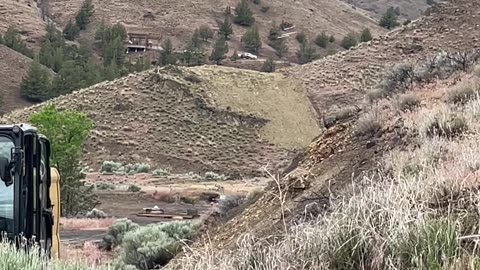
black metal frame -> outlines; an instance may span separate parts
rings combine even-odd
[[[51,183],[50,166],[49,162],[50,154],[50,145],[48,139],[38,133],[36,129],[28,125],[23,125],[5,126],[0,126],[0,136],[11,138],[15,146],[12,150],[12,161],[14,162],[13,173],[14,197],[14,219],[13,234],[8,234],[8,238],[15,241],[17,246],[23,246],[35,243],[39,244],[43,248],[47,255],[49,255],[52,241],[52,234],[53,220],[51,200],[49,193]],[[41,179],[42,148],[45,148],[44,162],[45,166],[45,179]]]

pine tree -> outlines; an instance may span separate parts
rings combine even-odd
[[[251,27],[253,28],[248,29],[246,33],[242,36],[241,41],[244,48],[248,51],[252,53],[257,53],[260,48],[261,48],[262,44],[259,32],[257,28],[255,27]]]
[[[176,64],[177,60],[174,54],[173,46],[171,41],[168,37],[162,44],[162,46],[163,50],[160,53],[159,65],[163,66],[168,65],[172,65]]]
[[[200,36],[199,30],[197,28],[192,35],[189,45],[191,48],[200,49],[202,48],[202,42]]]
[[[297,52],[297,57],[300,64],[304,64],[312,61],[318,58],[318,55],[314,46],[310,42],[306,41],[302,43],[301,42],[299,50]]]
[[[360,37],[360,41],[363,42],[367,42],[371,40],[373,39],[371,38],[373,38],[371,33],[369,29],[370,28],[365,28],[362,32]]]
[[[324,32],[320,33],[322,34],[317,35],[315,42],[319,47],[323,48],[327,48],[328,42],[329,44],[329,39],[328,35]]]
[[[227,44],[225,39],[223,36],[219,36],[215,44],[212,52],[209,59],[212,61],[216,62],[216,64],[220,64],[221,61],[227,57],[225,55],[228,51],[228,44]]]
[[[234,23],[244,26],[250,26],[254,24],[255,20],[253,16],[253,14],[248,5],[248,4],[247,0],[241,0],[238,4],[235,9],[235,12]]]
[[[30,101],[36,102],[40,102],[45,100],[49,97],[50,84],[50,80],[48,72],[45,68],[43,68],[39,62],[38,58],[35,58],[31,65],[27,74],[22,80],[20,87],[21,87],[21,96],[26,99]]]
[[[75,18],[76,24],[80,30],[85,30],[88,23],[89,23],[90,19],[90,18],[93,14],[93,8],[92,0],[85,0],[80,10],[77,14]]]
[[[71,21],[69,21],[63,30],[63,34],[66,39],[71,41],[75,40],[78,36],[80,32],[80,28],[74,23]]]
[[[392,7],[390,7],[386,12],[381,19],[379,23],[380,25],[381,26],[388,29],[392,29],[399,25],[398,21],[398,16],[394,8]]]
[[[356,34],[350,33],[343,38],[341,42],[341,46],[346,49],[350,49],[352,47],[356,46],[358,44],[357,39],[355,35]]]
[[[220,35],[224,36],[226,40],[229,40],[231,35],[233,34],[232,22],[229,16],[225,16],[224,22],[220,25],[219,31],[219,35]]]
[[[213,38],[213,32],[208,25],[204,25],[199,28],[199,34],[202,40],[204,41],[208,41],[208,39]]]

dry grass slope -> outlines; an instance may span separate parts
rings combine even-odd
[[[45,33],[45,22],[41,20],[39,10],[36,6],[37,5],[35,1],[23,0],[18,1],[10,0],[0,0],[0,33],[2,34],[6,32],[9,26],[13,25],[19,30],[21,31],[22,35],[28,43],[27,44],[30,48],[39,49],[40,45],[40,39]]]
[[[5,46],[0,45],[0,93],[2,102],[0,106],[0,112],[2,113],[26,107],[33,104],[24,100],[20,95],[20,84],[22,79],[27,73],[32,61],[31,59]]]
[[[298,84],[288,83],[279,74],[265,74],[257,72],[225,70],[218,67],[210,67],[189,69],[172,67],[157,72],[153,70],[131,75],[111,82],[106,82],[50,101],[62,108],[73,108],[87,113],[95,121],[95,128],[86,145],[86,163],[96,170],[105,159],[133,163],[146,162],[155,167],[162,167],[174,172],[196,172],[215,171],[237,176],[246,175],[257,175],[262,173],[261,167],[270,163],[272,169],[284,165],[290,160],[290,152],[296,148],[306,146],[319,129],[308,101]],[[39,109],[42,105],[36,106],[10,113],[1,122],[10,122],[27,121],[30,114]],[[284,128],[282,120],[290,117],[295,110],[295,128]],[[253,100],[262,105],[254,110],[248,103]],[[251,85],[256,85],[265,88],[252,91]],[[229,81],[229,89],[220,83]],[[276,132],[283,132],[282,136],[277,136]],[[275,91],[280,94],[274,96]]]

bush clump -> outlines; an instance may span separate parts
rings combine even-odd
[[[105,174],[112,174],[123,175],[128,174],[130,175],[140,173],[147,173],[149,172],[151,168],[149,164],[140,163],[132,164],[127,164],[123,165],[122,163],[111,161],[104,161],[102,164],[101,168],[101,172]]]
[[[397,104],[400,110],[404,111],[407,110],[411,110],[415,108],[415,107],[419,105],[420,101],[416,95],[412,94],[402,94],[397,97]]]
[[[111,183],[101,182],[95,184],[96,190],[113,190],[115,189],[115,185]]]
[[[193,237],[195,231],[199,225],[198,223],[184,222],[168,222],[170,223],[148,225],[129,232],[124,236],[121,247],[117,264],[117,268],[122,269],[127,266],[142,270],[147,270],[166,265],[181,249],[182,243],[189,240]]]
[[[452,138],[460,135],[468,129],[468,125],[466,120],[463,116],[455,115],[457,114],[452,114],[446,117],[440,115],[436,116],[431,120],[429,122],[425,130],[425,135],[428,137],[433,137],[438,136],[448,138]]]
[[[164,177],[170,175],[170,174],[167,170],[161,169],[157,169],[153,171],[152,170],[152,175],[155,177]]]
[[[117,162],[111,161],[104,161],[102,164],[101,168],[101,172],[104,173],[115,173],[121,166],[122,168],[122,164]]]
[[[136,185],[133,184],[129,186],[127,190],[127,191],[132,192],[137,192],[141,191],[141,187],[140,187]]]
[[[363,115],[359,118],[357,125],[356,134],[359,135],[366,135],[368,134],[373,135],[382,129],[382,117],[380,116],[380,112],[374,110]]]
[[[210,181],[221,181],[225,180],[225,176],[220,174],[213,172],[210,171],[205,173],[205,180]]]
[[[459,104],[463,104],[467,102],[472,99],[476,98],[480,93],[480,86],[479,81],[475,80],[471,80],[473,81],[469,81],[461,83],[455,87],[450,90],[448,94],[448,101],[451,103]]]
[[[103,219],[107,218],[107,214],[104,211],[94,208],[86,213],[86,218],[93,219]]]
[[[118,246],[122,244],[124,236],[128,232],[137,230],[139,227],[139,225],[126,218],[121,218],[123,219],[118,219],[111,227],[108,231],[106,236],[103,239],[103,241],[107,250],[111,250]]]

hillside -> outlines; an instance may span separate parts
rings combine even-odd
[[[1,113],[7,112],[32,105],[33,104],[21,98],[19,89],[22,78],[26,75],[32,61],[31,59],[5,46],[0,45],[0,94],[2,98],[0,109]]]
[[[129,31],[150,33],[162,39],[170,37],[177,49],[183,49],[195,29],[202,25],[208,25],[213,28],[217,28],[219,22],[223,22],[223,13],[228,4],[234,9],[237,1],[232,0],[226,1],[211,0],[176,3],[169,1],[131,1],[127,0],[109,1],[93,1],[95,8],[95,22],[91,23],[92,27],[103,19],[111,23],[122,22]],[[370,28],[374,35],[386,32],[374,20],[366,16],[362,12],[355,10],[349,5],[339,1],[321,0],[280,1],[264,0],[258,6],[250,2],[250,6],[253,12],[262,37],[264,46],[260,53],[262,55],[273,55],[273,50],[266,45],[268,33],[274,22],[279,25],[283,20],[295,24],[297,32],[304,31],[312,39],[323,30],[332,34],[339,40],[351,31],[359,33],[366,27]],[[66,1],[50,1],[52,18],[62,27],[71,19],[78,10],[83,1],[79,0],[70,0]],[[241,52],[240,41],[241,37],[246,30],[244,27],[234,26],[234,34],[230,46],[230,56],[235,48]],[[288,39],[289,55],[293,56],[299,46],[294,35]],[[93,37],[94,29],[90,29],[81,37],[90,41]],[[260,7],[268,7],[268,11],[262,12]]]
[[[0,0],[0,34],[4,34],[11,25],[15,26],[20,32],[30,48],[39,50],[41,37],[45,34],[45,23],[41,18],[40,12],[35,1],[22,0],[18,1],[10,0]]]
[[[98,169],[103,161],[146,162],[155,167],[166,169],[173,172],[199,172],[214,171],[236,177],[262,174],[262,165],[274,169],[287,166],[294,151],[307,146],[311,139],[319,133],[319,128],[314,114],[300,84],[279,74],[268,74],[251,71],[211,67],[198,67],[196,68],[169,68],[158,71],[152,70],[132,75],[110,82],[105,82],[69,95],[53,99],[52,102],[62,108],[73,108],[87,113],[95,121],[95,128],[90,137],[85,148],[87,165],[94,169]],[[27,121],[30,113],[39,109],[42,104],[8,114],[1,122],[10,122]]]
[[[454,52],[478,48],[480,28],[474,24],[480,13],[480,6],[470,1],[462,0],[443,4],[432,9],[429,15],[368,44],[363,44],[353,50],[305,65],[283,70],[291,77],[302,80],[317,111],[325,119],[342,118],[311,143],[298,167],[282,178],[272,182],[262,197],[221,227],[210,230],[207,242],[200,241],[190,256],[177,258],[170,266],[175,269],[229,269],[233,265],[249,264],[248,258],[255,258],[255,264],[264,265],[265,269],[294,268],[312,264],[320,269],[333,269],[327,266],[330,262],[342,269],[341,265],[368,265],[367,269],[387,269],[379,266],[396,253],[388,254],[391,242],[409,239],[403,233],[411,229],[418,233],[416,225],[428,224],[429,220],[419,218],[432,212],[432,217],[450,210],[476,215],[476,211],[468,207],[476,202],[466,199],[476,195],[478,169],[465,154],[477,151],[478,124],[474,115],[478,112],[478,100],[471,91],[478,91],[478,81],[468,82],[471,75],[467,75],[458,66],[443,79],[416,85],[408,93],[415,104],[412,110],[400,110],[398,100],[406,96],[398,95],[371,103],[364,101],[366,92],[382,81],[392,65],[408,61],[415,65],[415,73],[432,63],[442,68],[461,63],[456,60],[443,61],[441,51]],[[459,216],[445,216],[461,223],[458,235],[469,235],[469,228]],[[345,118],[345,108],[354,114],[349,118]],[[277,233],[286,237],[275,237],[275,242],[270,238]],[[478,52],[472,52],[472,59],[478,59]],[[352,253],[348,248],[355,248],[359,253]],[[457,135],[468,130],[468,136]]]
[[[375,18],[380,19],[389,7],[399,8],[401,18],[413,20],[419,18],[425,11],[429,6],[426,0],[342,0],[345,2],[354,6],[365,10],[370,12]],[[439,0],[434,2],[440,2]]]

